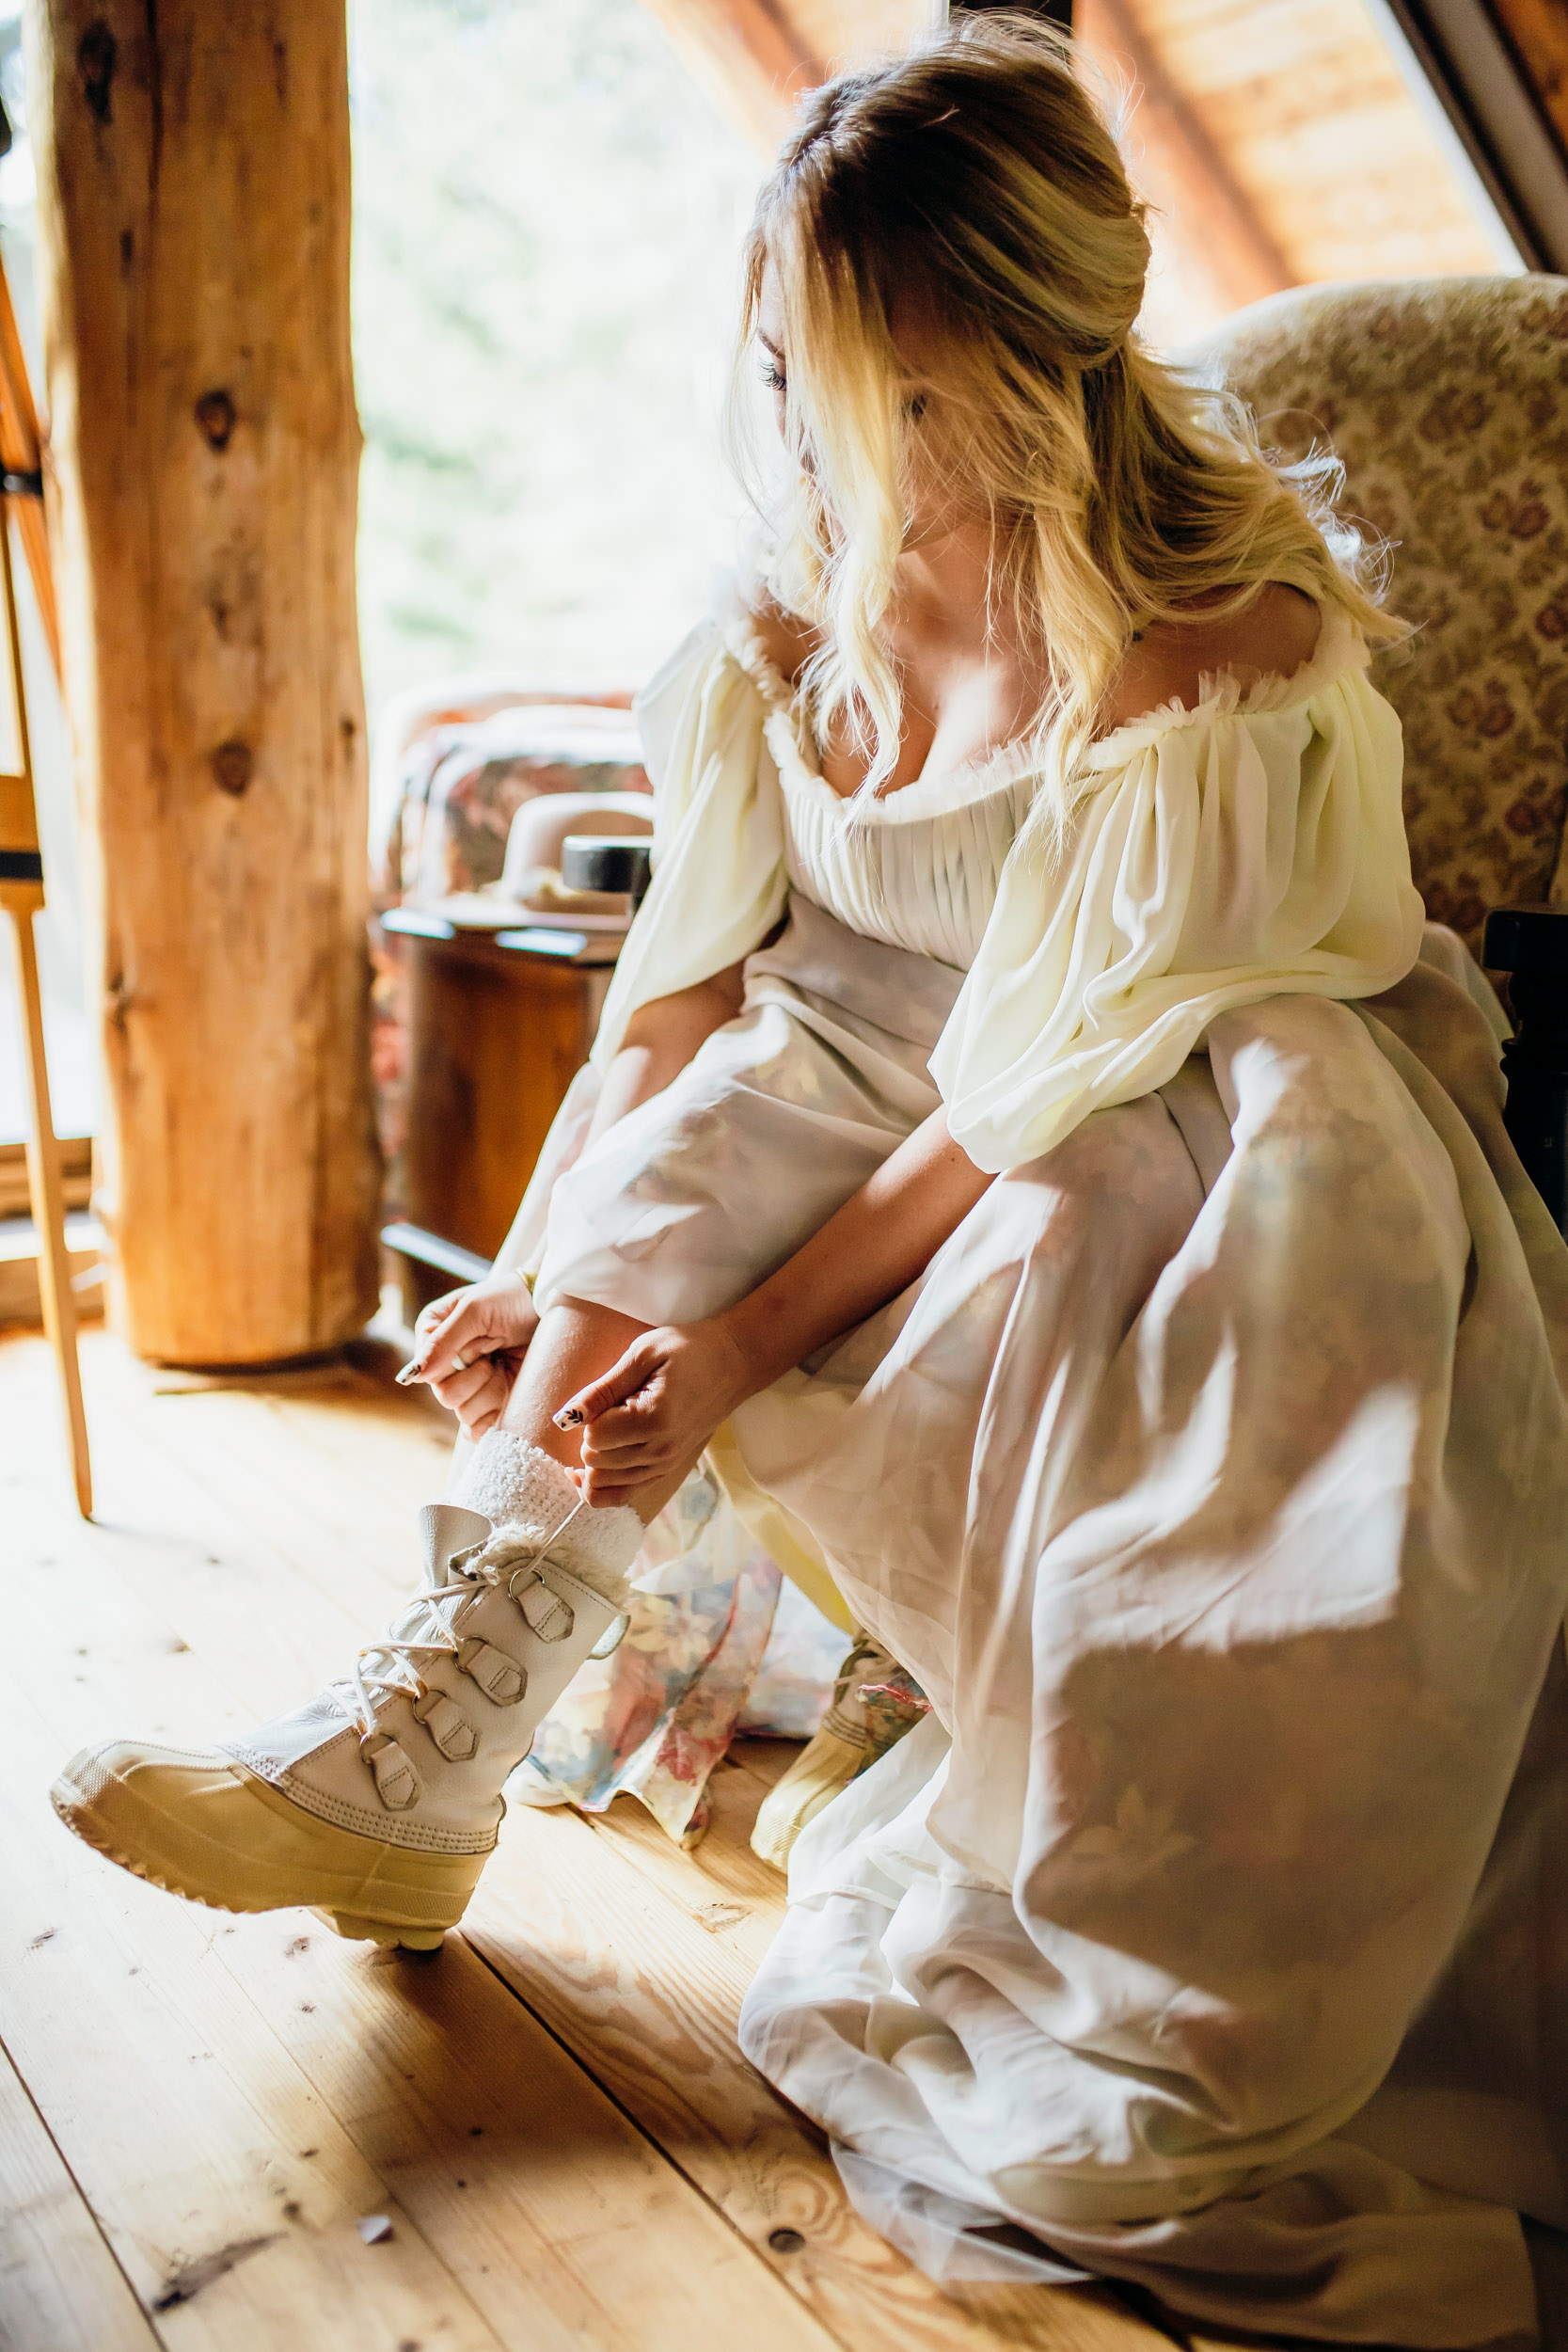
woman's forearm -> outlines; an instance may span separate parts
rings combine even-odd
[[[783,1267],[717,1320],[745,1362],[751,1394],[886,1303],[915,1279],[994,1180],[977,1168],[948,1133],[945,1111],[937,1111],[906,1139],[870,1180]]]
[[[916,1279],[992,1183],[949,1136],[944,1112],[937,1112],[899,1146],[868,1183],[780,1269],[729,1311],[703,1322],[647,1329],[631,1342],[612,1369],[561,1404],[553,1417],[562,1430],[582,1427],[583,1492],[594,1503],[624,1502],[651,1486],[670,1491],[730,1412],[816,1350],[865,1318]]]
[[[743,993],[742,967],[737,963],[705,982],[641,1008],[628,1022],[623,1044],[607,1070],[584,1147],[592,1143],[629,1112],[662,1090],[684,1070],[708,1037],[740,1011]]]

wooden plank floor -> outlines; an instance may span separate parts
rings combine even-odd
[[[429,1960],[342,1943],[304,1913],[237,1919],[175,1901],[88,1853],[55,1821],[45,1791],[61,1758],[86,1740],[129,1730],[207,1742],[298,1700],[345,1661],[416,1574],[413,1506],[441,1490],[451,1423],[388,1381],[392,1357],[369,1343],[324,1371],[208,1380],[148,1370],[98,1330],[84,1344],[100,1518],[85,1527],[71,1510],[49,1361],[38,1337],[0,1337],[0,1594],[18,1657],[0,1712],[0,1831],[8,1864],[0,1938],[0,2345],[5,2351],[489,2352],[726,2352],[1147,2351],[1182,2336],[1103,2288],[938,2292],[852,2214],[820,2138],[739,2059],[733,2026],[743,1991],[783,1913],[783,1881],[749,1852],[751,1819],[789,1750],[759,1742],[720,1770],[715,1827],[696,1855],[682,1855],[630,1800],[605,1820],[515,1810],[462,1930]],[[367,2245],[358,2224],[377,2215],[390,2232]]]

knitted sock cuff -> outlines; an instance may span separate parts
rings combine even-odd
[[[457,1469],[447,1500],[484,1515],[496,1528],[517,1528],[531,1540],[546,1541],[564,1565],[606,1597],[618,1602],[624,1598],[626,1573],[641,1545],[645,1529],[631,1508],[581,1505],[578,1488],[562,1466],[537,1447],[506,1430],[491,1429]],[[551,1540],[572,1513],[557,1542]]]

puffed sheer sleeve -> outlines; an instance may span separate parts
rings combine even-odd
[[[765,705],[755,684],[726,642],[721,623],[708,621],[696,629],[638,699],[636,711],[655,798],[652,884],[621,951],[591,1057],[601,1071],[620,1047],[628,1020],[642,1005],[712,977],[755,948],[783,913],[786,893],[784,822],[778,775],[764,736]]]
[[[1086,790],[1060,851],[1027,827],[1012,850],[979,951],[929,1065],[946,1104],[951,1134],[981,1169],[998,1173],[1041,1155],[1093,1110],[1133,1099],[1169,1081],[1220,1011],[1283,992],[1364,998],[1394,984],[1417,959],[1424,910],[1411,881],[1401,803],[1402,747],[1398,717],[1366,679],[1360,641],[1322,691],[1286,705],[1283,687],[1242,701],[1234,688],[1218,690],[1194,711],[1172,706],[1116,733],[1090,753]]]

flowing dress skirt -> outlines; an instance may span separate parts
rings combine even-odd
[[[1402,984],[1370,1005],[1281,996],[1224,1015],[1170,1086],[1090,1119],[1045,1158],[1001,1177],[906,1294],[736,1414],[737,1463],[825,1555],[851,1610],[919,1679],[934,1715],[818,1818],[795,1850],[789,1917],[745,2005],[742,2044],[761,2071],[830,2132],[862,2209],[938,2277],[1062,2277],[1077,2266],[1139,2280],[1199,2317],[1343,2341],[1437,2346],[1531,2341],[1535,2306],[1519,2212],[1568,2228],[1568,1255],[1502,1134],[1497,1034],[1448,934]],[[619,1123],[553,1185],[537,1297],[594,1299],[653,1324],[711,1315],[784,1260],[939,1103],[925,1064],[962,975],[852,934],[798,896],[782,938],[748,961],[745,1007],[667,1090]]]

